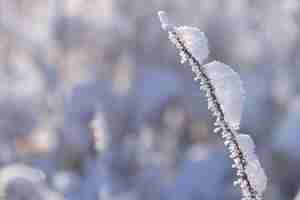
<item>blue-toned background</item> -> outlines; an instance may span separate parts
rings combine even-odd
[[[205,32],[209,40],[211,59],[219,60],[230,65],[241,75],[246,92],[246,99],[241,127],[242,132],[251,134],[257,146],[257,153],[269,179],[265,199],[280,200],[300,200],[296,197],[300,186],[300,5],[299,0],[194,0],[130,0],[0,0],[0,196],[8,200],[195,200],[240,199],[239,191],[232,186],[234,172],[220,137],[214,134],[212,126],[213,119],[208,112],[205,98],[192,78],[191,68],[179,64],[180,59],[177,52],[167,38],[167,34],[161,30],[156,14],[159,9],[166,10],[178,24],[196,26]]]

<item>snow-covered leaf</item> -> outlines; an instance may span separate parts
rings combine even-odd
[[[242,108],[244,97],[244,92],[243,88],[242,83],[238,74],[229,66],[225,64],[218,61],[214,61],[203,66],[206,70],[207,74],[215,88],[215,93],[221,106],[225,116],[225,120],[234,128],[238,128],[240,123],[241,118]]]

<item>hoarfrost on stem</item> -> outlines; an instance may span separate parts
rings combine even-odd
[[[239,134],[236,138],[240,147],[240,148],[243,153],[247,163],[246,168],[246,172],[251,183],[255,189],[261,196],[262,194],[266,188],[267,184],[267,177],[260,163],[256,154],[255,153],[255,145],[252,139],[249,135],[243,134]]]
[[[208,58],[209,52],[208,46],[208,42],[207,38],[204,33],[199,30],[198,28],[185,26],[181,26],[176,29],[176,32],[181,39],[185,46],[198,61],[201,64],[203,64],[203,61]]]
[[[159,11],[158,14],[161,24],[162,29],[168,32],[176,32],[176,33],[181,39],[184,44],[189,50],[197,59],[200,64],[202,64],[204,60],[208,58],[209,53],[208,42],[207,38],[204,33],[199,30],[198,28],[194,27],[183,26],[177,27],[173,24],[167,15],[167,13],[163,11]],[[185,54],[181,54],[182,59],[182,63],[183,63],[188,60],[187,59]],[[170,40],[172,40],[172,35],[170,35]]]
[[[261,200],[267,184],[267,178],[254,151],[255,146],[250,136],[238,133],[242,111],[242,106],[244,98],[244,90],[239,75],[229,66],[218,61],[214,61],[205,65],[201,64],[208,58],[209,52],[207,39],[204,33],[197,28],[184,26],[174,26],[170,21],[166,13],[162,11],[158,12],[163,29],[169,33],[169,39],[179,51],[182,63],[188,62],[191,66],[195,76],[194,80],[200,82],[200,89],[205,92],[208,103],[208,108],[216,119],[214,132],[219,134],[224,140],[224,144],[228,150],[233,163],[232,167],[236,169],[236,175],[239,179],[233,183],[239,186],[241,190],[243,200]]]
[[[225,64],[218,61],[214,61],[210,63],[203,66],[206,70],[207,74],[211,81],[214,86],[216,95],[221,105],[224,112],[225,118],[231,127],[238,128],[240,123],[242,111],[243,102],[244,98],[244,90],[242,86],[242,82],[238,74],[229,66]]]

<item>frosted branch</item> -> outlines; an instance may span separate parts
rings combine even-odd
[[[202,65],[204,61],[209,55],[208,43],[205,34],[197,28],[193,27],[182,26],[178,27],[173,25],[165,12],[161,11],[158,13],[163,29],[169,33],[169,39],[177,48],[181,57],[181,63],[189,62],[195,75],[195,80],[200,82],[200,89],[205,92],[208,103],[208,108],[212,113],[216,120],[214,124],[215,126],[214,132],[219,133],[224,140],[224,143],[229,152],[229,156],[233,161],[232,167],[236,169],[236,175],[238,178],[233,185],[237,185],[241,188],[242,196],[242,200],[261,200],[264,191],[266,187],[267,179],[263,170],[254,152],[254,144],[250,136],[238,133],[242,110],[242,105],[244,97],[244,92],[241,81],[238,74],[229,66],[217,61]]]

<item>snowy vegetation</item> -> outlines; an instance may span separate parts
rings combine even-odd
[[[258,188],[266,200],[298,200],[300,196],[300,142],[299,138],[300,122],[300,66],[300,0],[228,0],[224,1],[216,0],[88,0],[0,0],[0,199],[7,200],[178,200],[237,200],[241,197],[239,187],[233,187],[232,182],[238,179],[221,137],[222,131],[213,126],[215,119],[207,108],[206,92],[200,93],[198,83],[191,81],[190,71],[178,62],[176,51],[165,36],[155,15],[160,8],[166,10],[178,24],[186,24],[197,28],[186,28],[179,26],[185,38],[187,32],[199,39],[200,46],[191,46],[191,51],[201,51],[195,57],[203,66],[211,80],[236,89],[229,90],[230,100],[223,92],[214,92],[223,100],[224,119],[240,135],[249,133],[255,144],[255,152],[268,177],[268,183],[265,191],[263,181],[256,182],[261,170],[256,170],[254,178],[249,174],[251,185]],[[254,164],[245,168],[246,174],[258,165],[254,156],[252,147],[242,154]],[[212,75],[224,70],[229,78]],[[208,64],[215,60],[221,66],[209,68]],[[166,29],[171,30],[176,24],[168,22]],[[244,93],[241,85],[246,91],[246,98],[240,93]],[[245,143],[253,143],[245,137]],[[182,61],[189,63],[186,56]],[[232,102],[238,103],[232,108]]]
[[[267,180],[266,176],[255,153],[255,147],[253,141],[249,135],[239,134],[239,128],[242,110],[242,105],[244,97],[244,92],[241,81],[237,73],[233,71],[231,67],[218,61],[214,61],[202,66],[204,60],[208,58],[209,52],[207,39],[204,33],[197,28],[184,26],[182,27],[177,27],[173,25],[167,15],[163,10],[158,13],[163,29],[168,32],[170,41],[174,44],[179,51],[181,58],[181,63],[189,62],[195,75],[195,81],[200,80],[200,89],[205,92],[208,103],[208,108],[216,119],[214,132],[219,133],[224,140],[224,144],[228,149],[230,153],[230,158],[234,161],[232,167],[236,169],[236,174],[239,179],[233,183],[240,186],[244,200],[258,200],[262,199],[263,193],[266,188]]]

